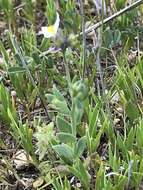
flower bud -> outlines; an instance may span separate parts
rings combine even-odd
[[[76,97],[83,101],[87,96],[88,94],[88,89],[84,81],[82,80],[78,80],[80,81],[76,81],[72,86],[73,97]]]

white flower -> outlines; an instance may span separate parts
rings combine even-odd
[[[47,26],[42,27],[40,32],[39,33],[39,34],[43,34],[45,38],[57,37],[56,36],[59,26],[60,20],[58,12],[57,11],[57,15],[56,13],[57,17],[55,23],[52,25],[47,27]]]

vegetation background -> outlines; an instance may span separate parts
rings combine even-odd
[[[88,190],[143,190],[143,120],[142,116],[143,110],[143,27],[143,0],[137,0],[46,0],[0,0],[0,190],[22,190],[31,189],[44,190],[48,189],[59,190],[77,190],[81,189]],[[47,32],[54,32],[53,25],[57,18],[57,13],[60,19],[58,29],[50,39],[40,33],[42,27],[47,25]]]

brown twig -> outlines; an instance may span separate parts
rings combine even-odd
[[[141,4],[143,4],[143,0],[139,0],[135,2],[121,10],[117,12],[109,17],[108,17],[102,21],[101,21],[97,23],[85,30],[86,35],[87,34],[93,30],[95,30],[100,27],[103,25],[101,24],[105,24],[119,16],[133,9],[134,8],[135,8]],[[77,34],[77,38],[79,35],[82,35],[82,31],[78,36]]]

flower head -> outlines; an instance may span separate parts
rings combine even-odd
[[[58,12],[57,11],[57,15],[56,13],[57,17],[55,23],[52,25],[47,27],[47,26],[42,27],[40,32],[39,33],[39,34],[43,34],[45,38],[57,37],[56,36],[59,26],[60,20]]]

